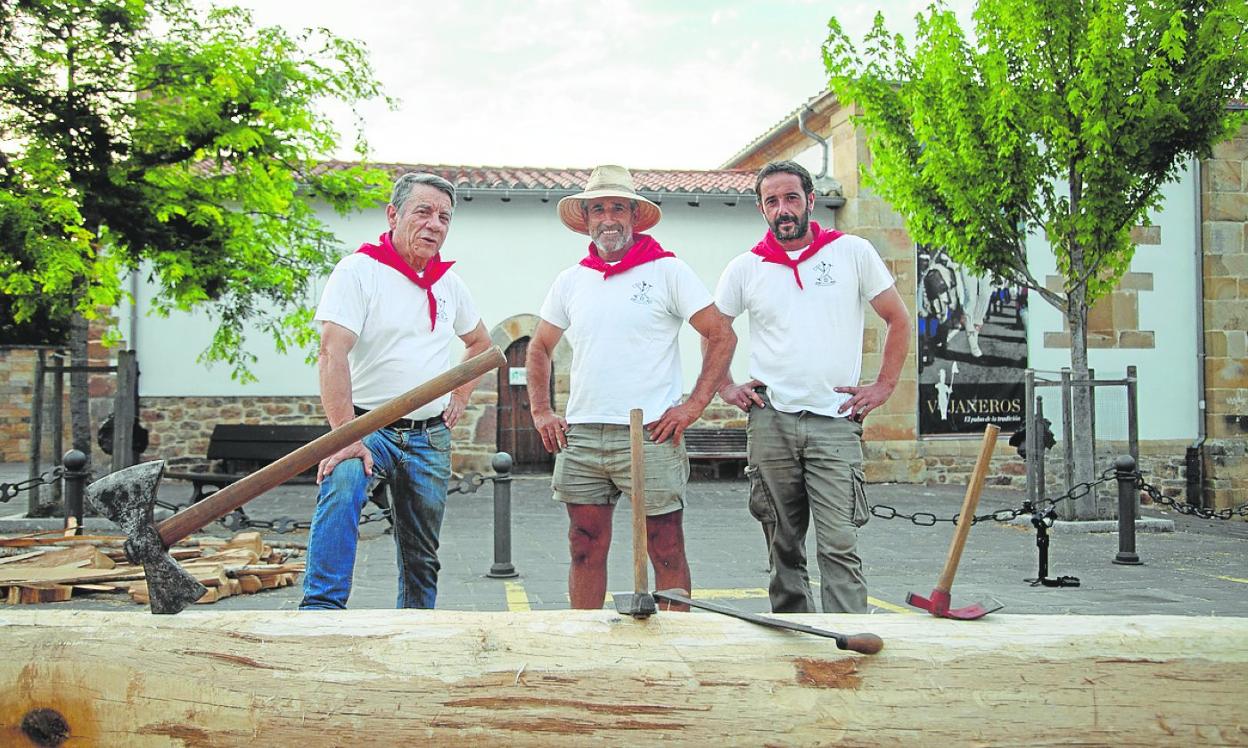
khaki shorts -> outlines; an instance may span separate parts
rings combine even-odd
[[[552,479],[553,499],[572,504],[614,505],[622,494],[631,495],[629,426],[625,425],[603,424],[570,424],[566,434],[567,446],[556,455]],[[683,509],[685,491],[689,475],[689,464],[684,444],[674,445],[670,439],[661,444],[651,442],[647,433],[643,448],[645,475],[646,516],[662,515]]]

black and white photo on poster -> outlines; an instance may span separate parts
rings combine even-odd
[[[1026,288],[1009,284],[991,273],[977,274],[953,261],[944,251],[919,245],[917,249],[918,295],[916,321],[919,381],[919,435],[971,434],[983,431],[987,423],[995,423],[1006,433],[1022,429],[1024,417],[1024,371],[1028,365],[1026,336],[1027,302]]]

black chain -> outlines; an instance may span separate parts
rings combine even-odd
[[[1004,509],[985,514],[972,516],[972,525],[985,521],[1008,522],[1022,515],[1029,515],[1046,512],[1063,501],[1073,501],[1088,495],[1095,486],[1116,479],[1116,471],[1110,467],[1097,480],[1076,484],[1064,494],[1055,498],[1044,498],[1034,503],[1026,500],[1018,509]],[[885,519],[903,518],[918,526],[933,526],[941,522],[957,524],[960,514],[945,518],[939,518],[931,512],[919,512],[908,514],[886,505],[872,505],[870,509],[873,516]]]
[[[1135,475],[1136,487],[1147,492],[1154,503],[1168,506],[1181,514],[1208,519],[1228,520],[1235,516],[1241,516],[1248,517],[1248,502],[1235,508],[1228,508],[1216,511],[1182,501],[1177,501],[1162,494],[1160,490],[1146,482],[1141,473],[1137,471]]]
[[[218,523],[231,531],[250,529],[266,530],[281,534],[310,529],[312,524],[310,520],[300,520],[287,516],[283,516],[270,520],[253,519],[240,508],[219,519]],[[495,479],[497,475],[486,476],[476,472],[471,472],[451,481],[447,491],[448,495],[455,493],[471,494],[476,492],[486,481]],[[391,508],[386,508],[379,511],[362,514],[360,521],[360,526],[379,521],[391,521]],[[176,513],[188,507],[191,503],[177,504],[156,500],[155,505]]]
[[[6,503],[23,491],[27,491],[38,486],[51,485],[62,478],[65,469],[61,466],[57,466],[45,472],[39,476],[16,483],[0,483],[0,503]]]

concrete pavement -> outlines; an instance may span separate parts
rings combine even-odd
[[[973,526],[953,588],[953,606],[996,599],[1006,606],[1000,613],[1055,614],[1248,616],[1248,522],[1197,519],[1144,507],[1145,518],[1173,520],[1174,532],[1139,532],[1136,547],[1142,566],[1114,565],[1119,539],[1114,532],[1060,532],[1050,535],[1049,577],[1078,576],[1080,587],[1031,586],[1026,579],[1038,576],[1036,533],[1023,517],[1012,523],[986,521]],[[494,561],[492,484],[488,482],[475,493],[451,495],[442,534],[439,608],[459,610],[567,609],[567,518],[563,507],[550,499],[549,476],[521,476],[512,481],[512,562],[520,576],[503,580],[486,577]],[[691,482],[685,518],[686,539],[696,597],[711,598],[754,612],[766,612],[767,563],[761,530],[746,510],[747,485],[742,479]],[[904,603],[908,592],[930,594],[946,556],[954,528],[950,522],[923,528],[905,520],[874,518],[861,530],[860,543],[873,613],[922,614]],[[395,552],[384,521],[363,525],[351,608],[390,608],[395,598]],[[929,512],[943,519],[959,511],[965,487],[879,484],[867,487],[870,504],[891,506],[904,513]],[[252,519],[310,518],[315,499],[314,486],[282,486],[245,507]],[[632,584],[629,512],[625,501],[615,515],[615,535],[609,565],[609,591],[627,591]],[[228,598],[214,605],[216,610],[295,610],[301,595],[299,586]],[[59,609],[142,609],[122,595],[94,594],[51,605]],[[977,514],[1022,506],[1022,492],[986,488]],[[0,506],[0,534],[13,535],[33,525],[18,518],[26,500],[19,498]],[[161,500],[182,504],[190,497],[190,484],[166,480],[159,491]],[[0,482],[25,480],[25,466],[0,464]],[[305,542],[306,532],[267,535],[274,540]],[[205,532],[228,536],[226,529],[216,524]],[[108,525],[103,519],[88,526]]]

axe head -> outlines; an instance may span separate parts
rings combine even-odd
[[[153,614],[173,614],[179,612],[205,594],[206,588],[190,575],[169,555],[157,529],[153,515],[158,485],[164,469],[164,461],[149,461],[109,474],[89,485],[86,490],[86,497],[96,509],[120,527],[127,536],[124,548],[129,561],[143,565]]]

